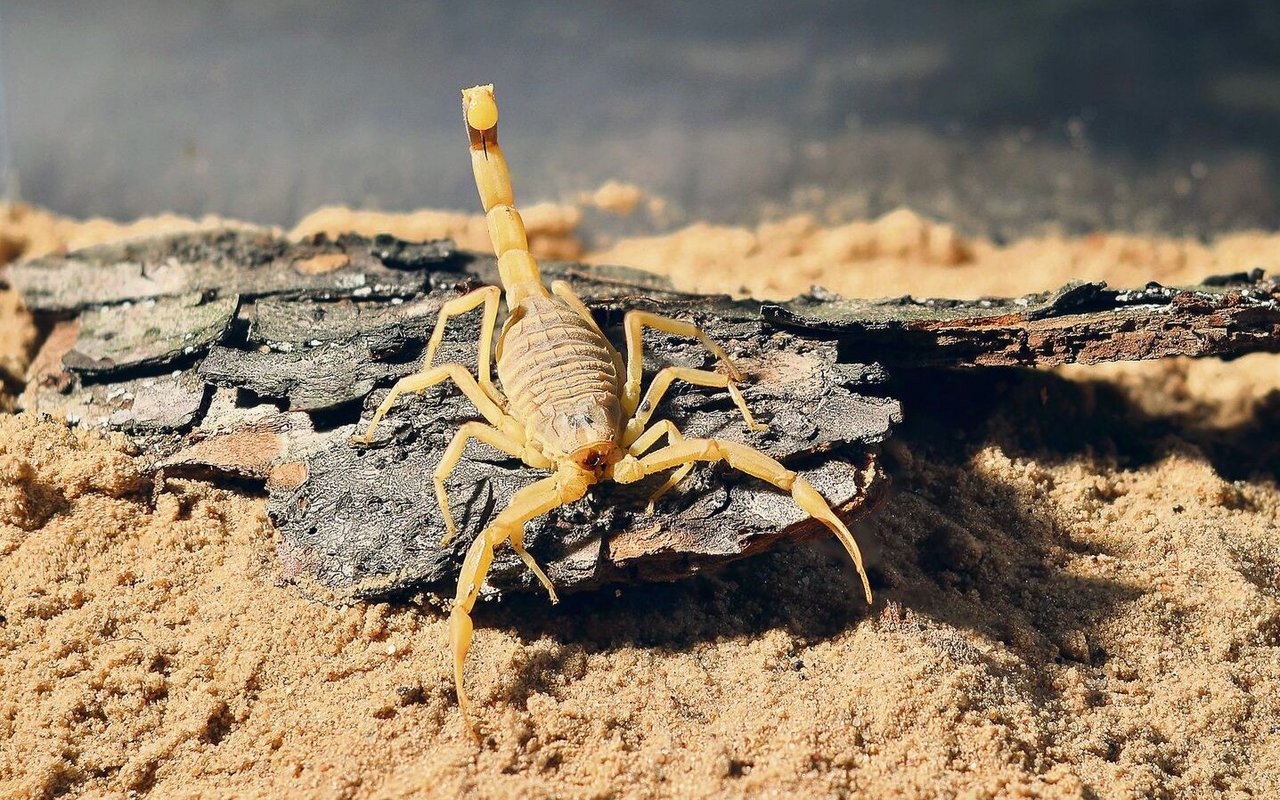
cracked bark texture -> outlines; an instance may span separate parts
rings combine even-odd
[[[873,357],[892,366],[1054,366],[1062,364],[1141,360],[1178,356],[1216,356],[1228,358],[1252,352],[1280,352],[1280,278],[1265,278],[1261,269],[1252,272],[1206,278],[1199,286],[1180,288],[1151,283],[1137,290],[1116,290],[1100,282],[1076,282],[1053,291],[1013,298],[988,298],[971,301],[903,297],[879,300],[845,299],[819,291],[786,303],[764,305],[761,315],[772,324],[841,340],[847,359]]]
[[[345,237],[291,243],[259,230],[228,230],[112,245],[16,265],[6,275],[51,331],[29,372],[21,408],[63,415],[73,423],[129,431],[157,476],[192,474],[263,482],[277,529],[282,573],[314,597],[337,602],[407,593],[426,587],[449,591],[468,543],[514,491],[541,474],[475,443],[448,483],[461,533],[447,549],[438,546],[444,531],[430,477],[445,445],[460,424],[479,415],[451,385],[400,401],[367,447],[350,442],[395,380],[418,369],[442,302],[497,278],[493,258],[455,252],[449,244]],[[631,269],[546,263],[547,277],[568,279],[617,341],[626,310],[644,308],[696,321],[727,347],[753,377],[744,394],[769,431],[749,433],[726,393],[690,387],[670,394],[661,411],[690,434],[747,441],[799,470],[851,517],[869,511],[884,484],[874,451],[900,417],[899,404],[880,390],[887,373],[874,365],[841,362],[837,344],[762,325],[758,304],[677,293],[660,278]],[[715,466],[701,466],[646,515],[644,505],[661,476],[632,487],[601,485],[581,501],[531,523],[526,543],[566,593],[616,582],[675,579],[760,550],[780,539],[824,531],[772,487]],[[646,373],[671,363],[712,368],[713,360],[696,342],[654,334],[646,337]],[[475,365],[478,313],[451,321],[437,359]],[[518,559],[504,549],[495,562],[490,588],[540,591]]]
[[[456,426],[478,416],[465,398],[448,384],[398,402],[367,447],[350,441],[396,379],[417,370],[442,302],[497,278],[493,258],[455,251],[449,242],[408,243],[388,237],[286,240],[262,230],[240,229],[174,236],[94,248],[13,266],[4,274],[50,331],[29,371],[19,407],[130,433],[156,476],[192,474],[263,482],[278,531],[282,573],[314,597],[337,603],[452,586],[465,547],[515,490],[541,474],[475,443],[448,482],[460,534],[447,549],[438,545],[444,531],[431,486],[431,473]],[[803,473],[850,519],[869,512],[886,483],[876,459],[877,448],[901,417],[898,401],[888,395],[886,367],[1038,365],[1280,350],[1280,284],[1258,272],[1207,279],[1202,286],[1179,289],[1152,284],[1129,292],[1087,282],[1024,298],[975,300],[843,299],[820,291],[787,303],[768,304],[678,293],[662,277],[627,269],[551,262],[543,266],[548,279],[568,279],[616,341],[624,312],[636,307],[695,321],[734,355],[752,379],[743,392],[768,431],[748,432],[726,394],[687,386],[667,397],[660,411],[690,435],[730,438],[758,447]],[[783,493],[721,467],[701,465],[647,515],[643,506],[657,479],[635,486],[601,485],[581,501],[530,523],[527,543],[562,590],[569,592],[617,582],[676,579],[764,549],[780,539],[821,532]],[[645,373],[669,364],[714,366],[697,342],[647,334]],[[437,360],[475,365],[478,313],[451,321]],[[491,589],[541,591],[518,560],[503,548],[494,564]]]

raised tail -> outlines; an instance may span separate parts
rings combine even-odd
[[[513,309],[529,294],[548,294],[542,283],[539,267],[529,250],[525,227],[521,216],[514,206],[513,190],[506,161],[498,144],[497,131],[498,111],[492,83],[461,90],[464,116],[469,138],[473,172],[487,220],[488,228],[498,262],[501,281],[506,294],[508,308]]]

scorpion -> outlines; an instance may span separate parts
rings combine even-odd
[[[474,738],[474,713],[464,687],[464,665],[473,637],[472,612],[498,546],[506,542],[548,591],[552,603],[559,602],[554,585],[524,545],[524,526],[535,518],[583,497],[593,485],[610,480],[624,485],[676,468],[650,499],[648,509],[699,462],[722,462],[790,493],[796,505],[834,532],[854,562],[868,603],[873,599],[859,548],[849,530],[812,484],[768,455],[738,442],[708,438],[686,438],[671,420],[650,421],[660,401],[675,381],[727,390],[749,429],[760,430],[737,384],[746,378],[722,347],[692,323],[633,309],[624,316],[626,363],[586,306],[563,279],[545,287],[514,200],[508,167],[497,137],[498,110],[491,84],[461,91],[472,167],[497,261],[501,286],[486,286],[443,303],[420,372],[399,379],[378,407],[361,442],[369,444],[379,422],[402,394],[419,392],[451,379],[486,420],[462,423],[434,471],[434,489],[446,528],[442,547],[457,533],[444,484],[473,438],[551,474],[513,493],[507,505],[471,543],[462,565],[448,624],[457,699],[465,726]],[[642,398],[643,332],[645,328],[700,341],[717,359],[725,373],[669,365],[656,372]],[[463,363],[432,364],[449,319],[483,307],[475,377]],[[494,337],[503,293],[508,313],[494,343]],[[501,391],[491,379],[495,355]]]

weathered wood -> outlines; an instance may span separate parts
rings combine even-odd
[[[62,414],[80,424],[131,430],[156,473],[221,476],[266,483],[284,574],[313,596],[343,602],[437,586],[450,592],[466,544],[517,488],[535,480],[539,473],[475,444],[449,482],[461,534],[448,549],[438,546],[444,529],[431,487],[431,475],[447,441],[462,422],[478,417],[468,401],[450,385],[402,401],[383,423],[370,447],[349,441],[395,380],[418,369],[442,303],[497,276],[492,257],[455,253],[445,244],[347,237],[290,244],[258,232],[239,231],[174,237],[90,250],[20,266],[8,274],[38,313],[62,315],[33,366],[21,404],[29,410]],[[644,308],[695,320],[731,351],[752,378],[745,397],[769,431],[749,433],[726,393],[687,387],[671,392],[661,411],[689,434],[744,440],[792,465],[852,516],[867,512],[883,483],[873,452],[900,418],[899,404],[878,392],[887,375],[875,365],[843,363],[836,344],[762,326],[757,303],[678,293],[661,277],[620,267],[598,269],[555,262],[545,265],[547,277],[569,279],[617,341],[626,309]],[[648,516],[644,507],[660,476],[636,487],[600,486],[581,501],[531,524],[526,542],[565,593],[621,581],[673,579],[758,551],[778,539],[819,531],[784,493],[719,467],[697,469]],[[648,374],[669,363],[713,368],[713,360],[698,343],[653,334],[645,337]],[[451,321],[436,360],[475,365],[479,319],[476,313]],[[518,559],[503,550],[494,568],[491,587],[539,591]]]
[[[1236,356],[1251,352],[1280,352],[1280,278],[1265,279],[1260,269],[1251,273],[1207,278],[1200,287],[1172,288],[1153,283],[1136,290],[1112,290],[1103,283],[1073,283],[1058,290],[1014,299],[992,298],[973,301],[919,300],[909,297],[879,300],[847,299],[825,293],[812,294],[787,303],[764,305],[761,315],[773,324],[841,340],[849,359],[873,358],[889,366],[1053,366],[1062,364],[1141,360],[1178,356]]]
[[[302,242],[291,242],[263,229],[228,229],[135,240],[91,247],[63,256],[50,256],[8,266],[4,278],[20,290],[27,307],[37,313],[76,312],[89,307],[205,292],[254,298],[272,295],[308,293],[314,296],[351,297],[409,297],[425,289],[424,278],[436,271],[457,271],[462,263],[448,240],[409,244],[383,236],[373,240],[347,235],[332,241],[320,235]]]
[[[81,340],[82,323],[79,319],[59,321],[53,328],[27,371],[25,388],[18,400],[19,409],[60,416],[70,424],[98,428],[114,428],[138,435],[172,436],[191,427],[199,417],[210,388],[192,369],[138,375],[127,367],[136,365],[130,360],[113,363],[109,370],[120,372],[112,379],[90,383],[102,362],[91,363],[89,372],[82,375],[66,366],[79,360],[67,357]],[[163,367],[163,360],[144,360],[138,366]]]
[[[174,297],[150,298],[137,303],[91,307],[79,315],[80,326],[77,342],[62,358],[66,367],[85,377],[152,368],[161,368],[198,358],[226,334],[239,306],[239,296],[210,297],[197,293]]]
[[[418,369],[442,302],[497,278],[493,257],[455,252],[447,242],[407,243],[385,237],[289,242],[262,231],[236,230],[177,236],[103,247],[15,266],[6,274],[51,331],[29,372],[19,406],[89,425],[129,430],[155,472],[227,476],[266,483],[284,574],[314,596],[341,602],[439,587],[450,590],[464,548],[514,491],[539,474],[476,443],[448,482],[461,535],[446,549],[438,545],[444,530],[430,482],[437,460],[458,424],[479,416],[461,394],[447,384],[399,402],[367,447],[350,442],[395,380]],[[638,307],[696,321],[732,353],[752,379],[743,392],[768,431],[748,432],[726,393],[685,387],[666,398],[660,411],[690,434],[746,441],[798,469],[852,517],[867,513],[884,483],[874,454],[902,414],[881,366],[1032,365],[1280,350],[1279,284],[1256,273],[1206,280],[1203,286],[1116,291],[1095,282],[1010,300],[850,300],[819,292],[781,305],[681,293],[660,277],[621,267],[599,268],[552,262],[544,272],[571,282],[615,341],[625,311]],[[565,593],[613,582],[675,579],[757,551],[780,539],[816,530],[784,493],[720,467],[701,466],[648,515],[644,504],[656,480],[630,487],[602,484],[581,501],[531,523],[526,543]],[[653,333],[646,336],[646,374],[670,363],[712,368],[713,361],[698,343]],[[436,360],[475,365],[478,313],[452,321]],[[540,591],[519,560],[503,549],[489,581],[494,588]]]

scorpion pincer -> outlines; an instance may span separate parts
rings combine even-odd
[[[810,483],[768,455],[743,444],[717,439],[685,438],[672,421],[650,419],[673,381],[728,390],[749,428],[759,430],[736,383],[744,378],[724,350],[693,324],[633,309],[624,318],[626,360],[606,337],[588,309],[563,280],[545,288],[514,201],[507,165],[497,138],[498,111],[491,84],[462,90],[462,98],[472,166],[498,263],[501,287],[486,286],[444,304],[426,351],[423,370],[398,381],[376,411],[362,440],[368,444],[376,427],[400,395],[452,380],[485,418],[461,425],[434,472],[434,487],[447,529],[445,542],[456,533],[444,482],[474,438],[552,474],[518,491],[470,546],[462,566],[449,626],[458,701],[468,730],[474,735],[471,707],[463,686],[463,668],[473,634],[471,612],[499,544],[508,543],[557,602],[554,585],[524,546],[524,524],[560,506],[577,500],[598,482],[634,483],[653,473],[675,470],[649,503],[678,483],[696,462],[722,462],[790,493],[797,505],[832,531],[845,547],[858,569],[868,604],[872,595],[857,544],[849,530]],[[641,398],[643,328],[699,340],[724,365],[725,373],[674,366],[660,369]],[[432,364],[449,318],[484,307],[475,377],[461,363]],[[494,335],[503,293],[508,313],[494,347]],[[495,354],[501,390],[492,382],[492,361]]]

